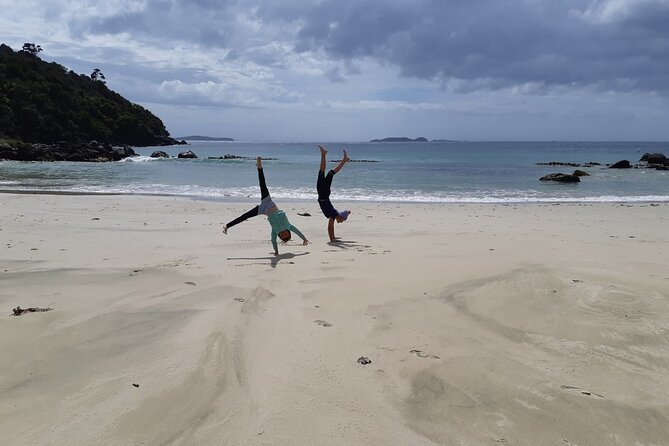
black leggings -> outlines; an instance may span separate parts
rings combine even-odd
[[[229,228],[238,224],[250,218],[257,216],[259,213],[259,206],[255,206],[255,207],[233,220],[226,225],[228,229]],[[269,191],[266,185],[263,169],[258,169],[259,184],[261,192],[261,200],[269,196]]]
[[[320,200],[329,199],[331,192],[331,186],[333,178],[335,174],[335,170],[330,170],[326,177],[323,171],[319,169],[317,184],[318,199]]]

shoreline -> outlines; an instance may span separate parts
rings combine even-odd
[[[480,204],[491,205],[558,204],[644,204],[656,203],[661,204],[669,203],[669,196],[665,197],[655,197],[646,199],[646,197],[635,197],[636,199],[615,198],[607,200],[584,198],[565,199],[559,198],[549,198],[533,200],[519,200],[499,201],[489,200],[473,201],[469,200],[457,201],[413,201],[379,200],[374,201],[365,199],[332,199],[338,203],[345,204],[371,204],[442,205],[476,205]],[[113,192],[57,191],[32,189],[26,190],[0,189],[0,194],[37,195],[96,196],[110,196],[167,197],[181,198],[187,200],[208,202],[237,204],[244,203],[255,203],[259,202],[259,197],[214,197],[195,195],[160,193],[135,193]],[[281,200],[282,203],[310,203],[317,198],[286,198],[276,197],[277,201]]]
[[[466,204],[448,205],[357,203],[347,222],[334,227],[341,242],[328,243],[325,220],[316,203],[279,202],[291,221],[312,241],[304,247],[297,239],[279,247],[280,256],[271,255],[270,228],[265,218],[252,218],[222,234],[222,225],[248,209],[248,204],[201,201],[167,196],[5,194],[0,201],[0,310],[7,314],[0,318],[0,435],[9,444],[320,444],[324,441],[343,445],[410,444],[429,446],[455,444],[662,444],[669,435],[669,335],[668,205],[604,203]],[[47,312],[8,316],[16,306],[53,309]]]

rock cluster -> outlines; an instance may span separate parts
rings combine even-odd
[[[641,158],[638,163],[633,165],[629,160],[621,160],[617,162],[606,166],[611,169],[647,168],[659,170],[669,170],[669,159],[663,153],[645,153]],[[554,173],[543,176],[538,180],[542,181],[553,181],[567,183],[580,182],[579,176],[590,176],[587,172],[576,169],[573,174]],[[596,162],[578,163],[551,161],[553,162],[535,163],[538,165],[559,166],[582,167],[589,167],[600,166],[601,164]]]
[[[118,161],[124,158],[138,156],[130,146],[124,145],[113,145],[105,143],[99,143],[96,141],[91,141],[87,143],[69,143],[37,144],[0,142],[0,160],[29,161],[65,161],[88,162],[101,162]]]

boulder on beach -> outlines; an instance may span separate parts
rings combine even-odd
[[[184,158],[193,159],[198,158],[196,154],[193,152],[189,150],[187,151],[181,152],[178,154],[178,158]]]
[[[621,160],[609,166],[609,168],[616,169],[625,169],[630,168],[632,167],[629,161],[627,160]]]
[[[544,176],[539,179],[541,181],[552,181],[565,183],[569,183],[580,182],[580,178],[578,176],[569,174],[559,173],[553,173]]]

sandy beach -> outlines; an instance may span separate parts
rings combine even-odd
[[[277,203],[312,243],[306,246],[294,240],[279,247],[281,254],[273,257],[266,218],[258,217],[222,233],[222,225],[253,205],[197,201],[172,197],[0,194],[0,443],[10,445],[564,445],[668,445],[669,433],[669,204],[490,204],[442,205],[350,203],[351,217],[335,228],[341,243],[327,243],[326,222],[315,203]],[[53,309],[10,317],[16,306]]]

